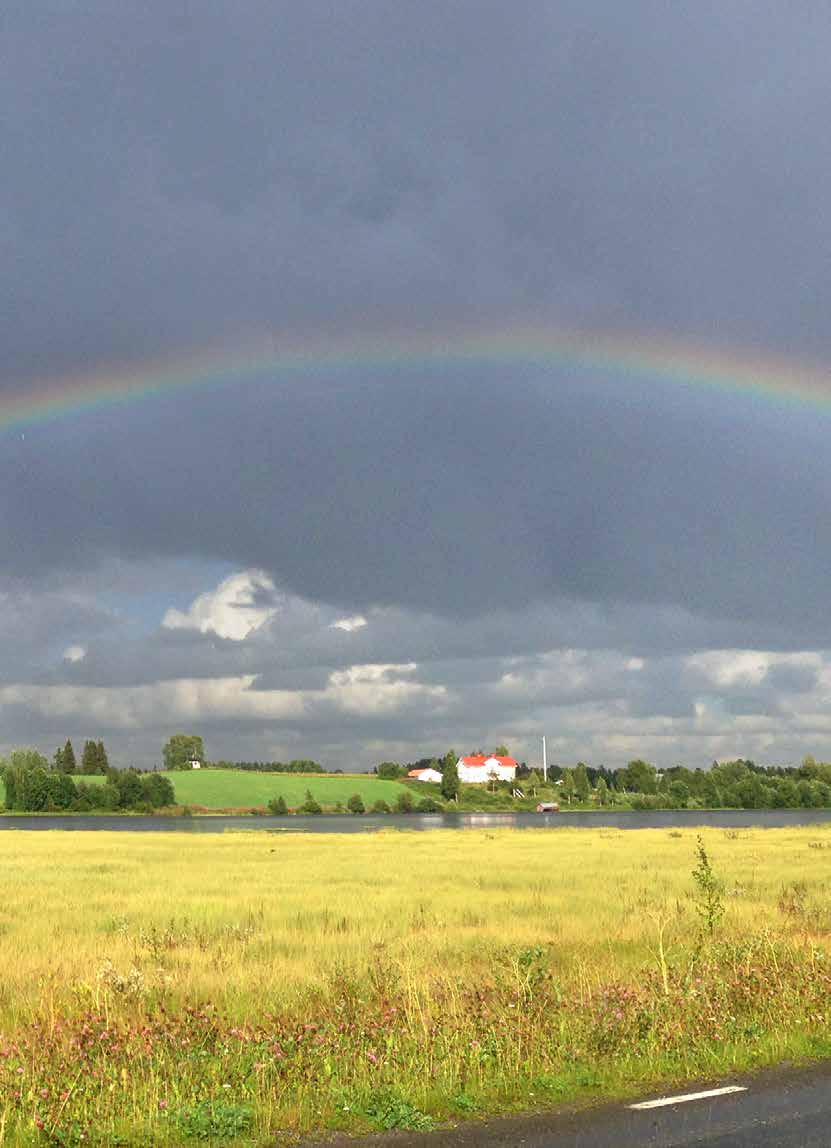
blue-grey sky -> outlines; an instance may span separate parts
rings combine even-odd
[[[170,732],[202,732],[211,757],[310,757],[340,769],[505,743],[531,761],[545,731],[555,759],[620,765],[632,756],[697,765],[740,753],[768,763],[831,755],[831,631],[825,597],[831,554],[828,410],[606,373],[514,363],[410,365],[313,371],[187,391],[0,433],[0,748],[103,736],[118,764],[153,765]],[[665,339],[752,356],[831,364],[831,160],[826,123],[831,94],[831,9],[809,0],[796,17],[779,3],[436,3],[124,2],[11,0],[0,14],[0,393],[85,374],[275,339],[301,345],[410,332],[567,328]]]

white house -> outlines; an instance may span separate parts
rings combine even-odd
[[[426,782],[432,782],[439,783],[442,779],[442,774],[431,767],[413,769],[408,772],[407,777],[410,779]]]
[[[194,758],[190,759],[189,764],[191,769],[201,769],[201,763],[198,759],[194,757]]]
[[[500,756],[470,755],[459,758],[457,765],[459,779],[463,782],[484,784],[494,779],[514,781],[518,764],[514,758],[509,756]]]

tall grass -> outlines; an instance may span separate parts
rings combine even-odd
[[[452,831],[363,835],[22,833],[0,833],[0,1143],[175,1144],[197,1141],[272,1143],[278,1133],[326,1127],[425,1127],[436,1119],[629,1089],[663,1078],[703,1074],[828,1049],[831,828],[701,832],[707,859],[722,885],[726,911],[713,934],[702,928],[693,869],[700,860],[694,831]]]

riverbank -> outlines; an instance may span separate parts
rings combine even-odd
[[[261,834],[138,833],[0,834],[4,906],[0,945],[0,1122],[8,1144],[36,1143],[40,1124],[56,1143],[179,1144],[197,1138],[266,1145],[313,1130],[424,1127],[445,1120],[638,1090],[656,1083],[829,1051],[827,1002],[831,985],[822,954],[831,926],[825,890],[831,875],[831,825],[797,829],[704,829],[701,834],[725,910],[710,935],[693,869],[700,865],[694,829],[521,833],[495,828],[443,833]]]

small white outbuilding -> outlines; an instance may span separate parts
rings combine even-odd
[[[408,779],[416,780],[424,782],[430,782],[439,783],[442,779],[442,774],[437,770],[431,767],[426,767],[410,770],[407,775]]]

